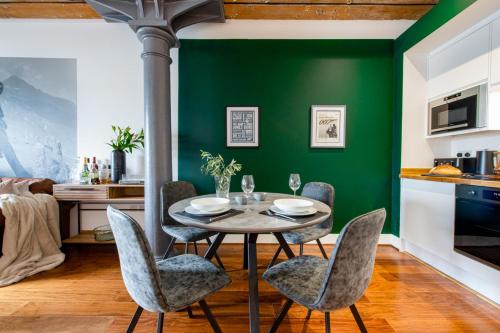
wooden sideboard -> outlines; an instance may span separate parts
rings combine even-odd
[[[102,204],[106,205],[121,204],[144,204],[144,185],[125,185],[113,184],[91,185],[67,184],[58,184],[53,186],[53,194],[59,203],[60,213],[60,224],[61,238],[65,244],[84,244],[97,243],[108,244],[114,242],[96,242],[93,238],[93,234],[88,232],[81,232],[81,208],[83,204]],[[70,237],[71,210],[76,207],[77,211],[78,235]]]

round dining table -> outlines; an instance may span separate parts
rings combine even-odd
[[[264,200],[259,202],[249,197],[247,205],[238,205],[235,200],[235,196],[242,196],[242,193],[230,193],[230,203],[232,209],[242,211],[242,213],[207,223],[185,215],[180,215],[194,198],[211,197],[215,195],[206,195],[187,199],[174,203],[169,209],[168,213],[174,220],[184,225],[213,231],[218,233],[216,237],[205,254],[205,258],[209,260],[213,257],[224,238],[226,234],[245,234],[245,253],[247,261],[248,277],[249,327],[251,333],[259,333],[259,310],[257,264],[257,239],[259,234],[266,234],[273,233],[288,258],[293,258],[294,254],[281,233],[319,224],[331,216],[331,210],[329,206],[319,201],[299,196],[295,197],[312,201],[318,213],[307,218],[295,218],[295,221],[277,216],[271,216],[266,213],[276,199],[287,198],[294,198],[294,196],[269,192]]]

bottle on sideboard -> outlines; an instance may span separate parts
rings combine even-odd
[[[90,171],[88,165],[88,161],[87,157],[83,157],[83,163],[82,170],[80,174],[80,184],[82,185],[86,185],[90,184]]]
[[[94,184],[99,184],[99,171],[98,166],[95,155],[92,160],[91,169],[91,184],[96,185]]]

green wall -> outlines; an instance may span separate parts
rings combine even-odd
[[[392,185],[392,220],[391,224],[392,228],[391,232],[399,237],[400,195],[400,181],[399,177],[401,166],[402,104],[403,82],[403,56],[406,51],[436,30],[469,6],[475,2],[475,0],[440,0],[440,2],[429,12],[395,40],[394,47],[395,98],[394,107],[393,131],[394,135],[393,140],[393,144]]]
[[[287,185],[290,172],[301,173],[303,183],[311,181],[323,181],[333,184],[336,189],[334,233],[353,217],[380,207],[385,207],[390,215],[383,232],[390,232],[392,135],[394,90],[393,40],[182,40],[179,59],[179,179],[192,181],[200,193],[209,193],[214,191],[213,180],[200,174],[199,149],[221,154],[228,159],[234,158],[243,164],[245,170],[233,179],[231,190],[240,191],[241,174],[254,174],[257,191],[291,192]],[[330,104],[347,104],[347,132],[345,149],[309,149],[311,105],[325,105]],[[229,105],[260,106],[260,148],[225,148],[225,107]]]

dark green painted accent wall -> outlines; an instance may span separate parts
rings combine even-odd
[[[403,82],[403,54],[409,49],[443,25],[462,11],[475,2],[475,0],[440,0],[440,2],[429,12],[395,40],[394,47],[395,98],[394,107],[393,132],[394,134],[393,143],[392,183],[392,215],[391,230],[392,234],[399,236],[400,228],[400,181],[399,177],[401,166],[402,104]]]
[[[379,207],[386,207],[390,216],[391,208],[391,167],[394,88],[393,40],[182,40],[179,59],[179,179],[192,181],[201,193],[214,192],[213,180],[200,174],[199,149],[221,154],[228,159],[235,158],[244,165],[244,171],[233,179],[231,187],[233,191],[240,191],[241,174],[254,174],[257,191],[291,192],[288,186],[288,177],[291,172],[301,173],[303,182],[324,181],[333,184],[337,190],[334,232],[338,232],[351,218]],[[310,106],[314,105],[347,104],[347,133],[345,149],[310,149]],[[225,148],[225,109],[227,105],[260,106],[260,148],[232,149]],[[389,217],[383,232],[391,231]]]

